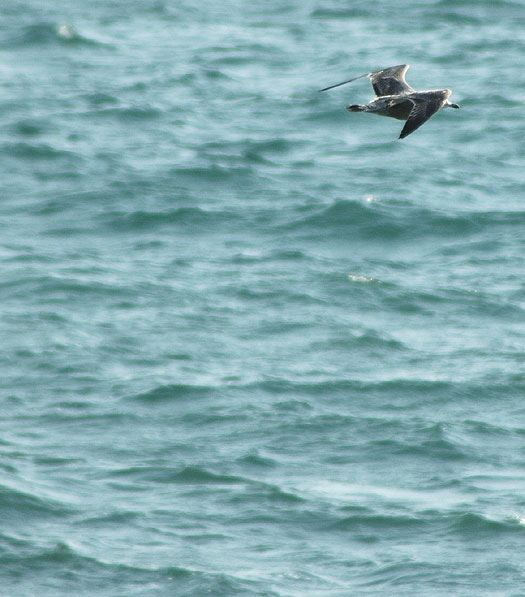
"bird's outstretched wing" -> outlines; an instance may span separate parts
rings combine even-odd
[[[374,92],[378,97],[382,96],[413,92],[413,88],[408,85],[405,80],[405,74],[409,67],[407,63],[406,65],[400,65],[373,72],[369,74]]]
[[[366,77],[370,78],[374,92],[376,96],[397,95],[401,93],[405,93],[414,91],[406,82],[404,76],[410,65],[399,65],[380,70],[369,72],[337,84],[324,88],[318,91],[326,91],[334,88],[354,81]]]
[[[433,115],[442,108],[451,92],[448,90],[441,90],[418,92],[411,94],[408,98],[414,105],[399,136],[401,140],[413,132],[422,125]]]

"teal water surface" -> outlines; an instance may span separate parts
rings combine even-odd
[[[435,0],[390,3],[272,0],[264,3],[152,0],[74,2],[17,0],[4,7],[0,24],[1,296],[0,543],[0,594],[8,596],[248,596],[283,597],[377,595],[525,595],[525,294],[524,119],[525,2]],[[403,122],[344,111],[345,105],[369,101],[372,91],[366,78],[320,95],[317,89],[375,69],[409,62],[407,81],[417,89],[450,88],[461,110],[444,110],[403,141],[397,140]]]

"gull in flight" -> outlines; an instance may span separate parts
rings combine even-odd
[[[410,65],[399,65],[381,70],[367,73],[335,85],[324,88],[318,91],[325,91],[365,77],[370,79],[376,98],[364,105],[356,104],[347,106],[346,109],[351,112],[368,112],[397,119],[406,121],[398,138],[402,139],[413,132],[423,124],[432,116],[441,109],[447,107],[458,109],[459,105],[452,103],[448,100],[452,90],[447,89],[416,91],[405,82],[405,74]]]

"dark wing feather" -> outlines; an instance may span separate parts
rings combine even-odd
[[[442,108],[450,92],[447,90],[439,90],[441,91],[421,92],[414,94],[409,98],[414,105],[403,128],[399,137],[400,139],[404,138],[413,132],[427,121],[433,115]]]
[[[405,74],[409,67],[409,65],[399,65],[371,73],[370,72],[370,77],[373,89],[376,96],[396,95],[414,91],[405,81]]]

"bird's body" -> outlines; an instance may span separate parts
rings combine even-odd
[[[417,91],[407,84],[404,77],[410,65],[401,65],[364,74],[344,82],[319,90],[324,91],[365,77],[370,78],[376,97],[368,103],[363,105],[356,104],[347,106],[347,110],[354,112],[369,112],[406,121],[399,138],[403,138],[410,134],[418,128],[439,110],[445,107],[460,108],[457,104],[450,103],[448,98],[452,92],[448,89]]]

